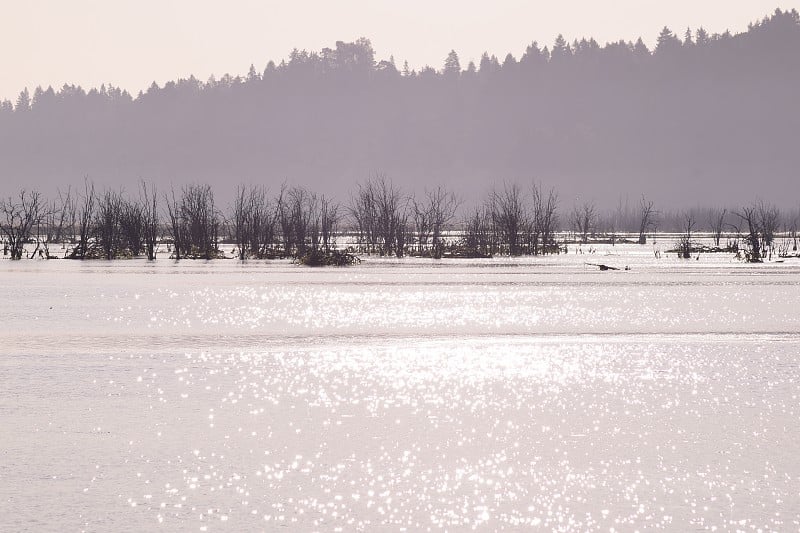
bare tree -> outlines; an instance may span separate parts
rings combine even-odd
[[[144,208],[142,204],[139,200],[133,200],[122,198],[119,219],[121,238],[120,252],[128,251],[132,256],[140,256],[145,249],[145,223]]]
[[[377,249],[378,234],[377,227],[377,212],[374,187],[372,181],[368,181],[364,184],[357,184],[356,196],[352,196],[348,210],[351,218],[355,224],[358,234],[358,243],[362,249],[368,253],[375,253]]]
[[[589,236],[593,231],[595,227],[597,217],[594,203],[586,201],[579,205],[574,205],[571,217],[571,222],[574,230],[580,237],[581,243],[586,244]]]
[[[0,229],[5,237],[4,255],[7,253],[5,247],[10,251],[11,259],[18,260],[22,258],[24,251],[24,245],[31,239],[33,231],[40,223],[43,213],[43,207],[41,203],[40,192],[21,190],[18,201],[10,197],[0,202],[0,208],[3,218],[0,222]]]
[[[113,191],[106,190],[103,195],[98,201],[95,213],[94,228],[94,235],[102,257],[108,260],[114,259],[120,252],[121,248],[122,232],[120,223],[122,214],[123,202],[121,195]]]
[[[754,205],[742,207],[741,212],[735,213],[745,225],[747,234],[743,237],[748,248],[744,251],[745,259],[749,262],[762,262],[763,260],[761,245],[760,229],[758,223],[757,207]],[[740,235],[744,234],[741,229],[737,227],[737,233]]]
[[[146,255],[148,260],[155,260],[157,251],[159,223],[158,200],[157,192],[155,184],[148,186],[147,182],[142,181],[140,187],[140,193],[143,227],[143,236]]]
[[[320,233],[322,240],[322,246],[325,252],[329,253],[332,247],[335,247],[335,238],[337,231],[337,227],[340,220],[339,210],[340,210],[339,204],[333,202],[323,195],[320,199],[319,213],[320,221]]]
[[[175,260],[180,260],[185,254],[184,248],[186,239],[181,214],[181,207],[176,197],[174,189],[171,189],[169,196],[165,195],[165,202],[167,206],[167,212],[169,220],[169,231],[173,241],[173,256]]]
[[[502,243],[507,244],[509,255],[521,255],[522,249],[520,241],[523,233],[527,231],[529,223],[528,216],[523,204],[521,189],[517,184],[505,184],[502,191],[493,191],[490,198],[491,213],[493,224],[497,231]]]
[[[350,215],[357,228],[359,245],[366,251],[370,253],[378,252],[382,255],[396,254],[399,258],[404,252],[407,229],[408,213],[408,199],[403,197],[400,190],[384,175],[378,174],[369,179],[366,183],[358,185],[357,194],[351,198],[349,209]]]
[[[65,213],[63,241],[68,241],[73,245],[77,242],[76,227],[77,229],[77,195],[73,195],[70,187],[66,195],[59,191],[59,196],[61,200],[62,210]]]
[[[71,195],[71,188],[68,188],[65,194],[59,191],[59,199],[51,202],[42,219],[42,228],[36,232],[40,235],[45,234],[40,240],[46,259],[55,258],[50,252],[50,244],[63,243],[69,230],[70,219],[74,220],[75,207]]]
[[[318,242],[318,230],[316,213],[317,209],[317,199],[316,195],[301,187],[292,187],[288,193],[288,199],[290,222],[294,239],[295,250],[294,251],[295,255],[300,256],[304,255],[309,249],[316,250],[316,246]]]
[[[323,235],[324,231],[330,232],[334,224],[332,217],[333,213],[331,204],[323,198],[321,202],[317,195],[301,187],[288,188],[283,185],[276,203],[276,215],[280,231],[284,255],[295,257],[302,257],[310,251],[317,251],[325,240],[331,242],[332,234]],[[324,217],[321,208],[323,202],[326,210]]]
[[[217,256],[218,252],[220,221],[220,215],[215,206],[213,191],[209,185],[193,184],[183,188],[180,209],[180,222],[183,227],[184,237],[182,244],[185,248],[184,255],[188,254],[194,257],[205,259],[210,259]]]
[[[427,198],[420,201],[413,197],[411,198],[411,209],[414,228],[414,236],[417,242],[417,250],[420,254],[424,252],[428,245],[428,241],[432,233],[431,224],[431,218],[430,207],[426,202]]]
[[[243,260],[249,258],[264,258],[270,255],[270,249],[273,245],[275,240],[275,225],[277,217],[276,211],[270,209],[270,205],[267,199],[267,190],[261,186],[252,186],[248,189],[244,186],[239,186],[234,201],[230,223],[239,259]],[[280,200],[278,205],[283,205]]]
[[[761,244],[762,254],[771,256],[773,252],[775,236],[778,230],[780,223],[780,212],[776,206],[767,203],[762,200],[756,203],[755,207],[758,224],[761,232]]]
[[[244,185],[238,185],[232,208],[232,214],[230,218],[234,241],[237,247],[239,260],[244,260],[252,253],[251,246],[253,239],[253,221],[252,188],[250,193]]]
[[[726,209],[722,209],[714,208],[709,211],[709,225],[712,231],[712,235],[715,246],[719,248],[721,238],[725,224],[725,218],[727,211]]]
[[[444,247],[443,233],[448,224],[450,224],[454,217],[460,203],[454,193],[447,191],[441,186],[426,193],[428,200],[429,209],[432,233],[432,244],[435,257],[441,257]]]
[[[492,216],[490,208],[484,205],[475,209],[465,221],[462,239],[462,244],[469,255],[487,257],[492,255],[495,247],[495,243],[494,232],[492,228]]]
[[[550,249],[554,247],[554,233],[558,222],[557,209],[557,194],[554,189],[550,189],[545,197],[540,184],[534,183],[532,187],[533,223],[533,227],[532,254],[537,255],[540,253],[546,254]]]
[[[84,189],[84,193],[81,200],[81,204],[77,219],[77,236],[76,243],[70,255],[74,259],[84,259],[90,256],[92,252],[91,247],[91,241],[95,209],[97,201],[94,184],[85,178]]]
[[[692,236],[696,225],[696,221],[691,213],[685,213],[684,216],[682,231],[678,244],[678,253],[681,258],[690,258],[693,247]]]
[[[639,211],[640,217],[639,231],[638,244],[646,244],[646,233],[655,223],[656,212],[653,208],[653,202],[648,200],[643,195],[640,201],[640,207]]]
[[[288,256],[294,252],[294,231],[292,213],[286,185],[284,182],[281,187],[276,203],[276,217],[279,223],[280,235],[283,251],[283,255]]]
[[[272,209],[267,197],[267,190],[263,187],[252,187],[250,195],[252,225],[250,233],[251,238],[250,249],[252,254],[259,258],[274,257],[273,247],[275,243],[276,233],[277,211]]]
[[[397,217],[394,224],[395,232],[394,253],[398,258],[403,257],[409,234],[408,225],[408,211],[405,206],[396,213]]]
[[[430,248],[431,254],[435,257],[441,257],[444,247],[443,233],[445,226],[452,221],[459,203],[455,195],[440,186],[435,189],[426,191],[423,200],[419,201],[413,197],[411,201],[411,210],[419,253],[421,253]]]
[[[404,252],[404,244],[408,216],[406,211],[407,202],[403,197],[400,190],[384,175],[378,175],[371,180],[370,187],[372,191],[376,217],[375,224],[381,254],[402,256]]]

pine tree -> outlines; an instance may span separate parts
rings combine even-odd
[[[31,104],[31,100],[29,92],[27,88],[25,88],[19,94],[16,102],[15,111],[20,112],[24,112],[30,110]]]
[[[455,50],[451,50],[448,55],[445,61],[444,66],[443,74],[448,77],[456,77],[460,74],[461,70],[459,58]]]

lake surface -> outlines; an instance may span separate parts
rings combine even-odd
[[[598,247],[597,253],[538,258],[477,260],[365,259],[361,266],[313,270],[285,262],[187,261],[0,261],[0,531],[497,531],[692,531],[800,531],[800,260],[749,266],[724,255],[704,255],[698,260],[656,259],[651,246]],[[631,268],[602,272],[585,262]]]

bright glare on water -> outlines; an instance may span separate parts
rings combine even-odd
[[[311,270],[284,262],[90,262],[0,261],[0,423],[0,531],[529,531],[796,531],[800,529],[800,311],[800,261],[750,266],[722,256],[686,261],[653,258],[651,249],[619,245],[599,262],[632,268],[602,273],[577,254],[542,259],[450,261],[368,259],[352,268]]]

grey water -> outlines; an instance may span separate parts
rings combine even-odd
[[[656,259],[649,246],[617,245],[586,255],[481,260],[365,259],[359,266],[313,270],[283,261],[145,262],[0,261],[0,530],[5,531],[581,531],[796,531],[800,529],[800,367],[800,260],[749,266],[728,255],[704,255],[698,260]],[[631,270],[604,271],[585,263],[603,263]]]

